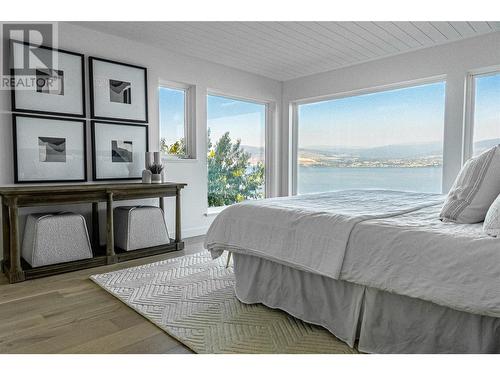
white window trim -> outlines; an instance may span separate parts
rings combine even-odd
[[[224,206],[212,207],[208,207],[206,212],[205,215],[205,216],[209,217],[210,216],[216,216],[226,208],[230,206],[224,205]]]
[[[275,196],[275,188],[278,182],[273,179],[277,172],[275,166],[276,160],[276,155],[273,151],[276,138],[275,135],[276,111],[276,104],[273,102],[267,102],[265,105],[265,172],[265,197],[267,198]]]
[[[289,173],[289,181],[291,184],[289,190],[289,194],[293,195],[297,195],[298,176],[298,105],[317,103],[321,102],[352,97],[383,92],[392,90],[415,87],[422,85],[443,82],[446,84],[446,75],[435,76],[419,79],[360,89],[320,96],[306,98],[293,101],[289,105],[289,134],[291,134],[289,143],[290,147],[289,153],[290,157],[288,165]],[[444,163],[445,157],[443,149],[443,165],[442,172],[444,175]],[[443,123],[443,132],[445,125]],[[445,107],[446,105],[446,97],[445,99]]]
[[[474,98],[475,94],[475,79],[474,79],[477,75],[468,72],[466,80],[466,87],[464,117],[463,140],[462,161],[462,165],[472,156],[473,150],[473,140],[474,122],[475,102]]]
[[[196,87],[193,85],[170,81],[159,80],[158,89],[163,88],[181,90],[185,92],[184,119],[184,134],[187,151],[186,157],[182,158],[174,155],[166,155],[162,154],[162,161],[167,162],[180,162],[197,160],[196,145]],[[161,131],[160,125],[158,125],[158,149],[160,149]],[[159,97],[158,100],[158,107],[157,109],[158,117],[160,112],[159,103]]]
[[[207,96],[218,96],[230,99],[248,102],[256,104],[263,104],[265,105],[273,102],[273,100],[269,99],[270,100],[259,98],[257,98],[249,96],[245,96],[229,93],[225,91],[220,90],[216,89],[209,89],[211,88],[207,89]]]
[[[495,66],[491,67],[483,68],[471,71],[467,75],[466,86],[464,118],[462,162],[462,166],[473,154],[474,128],[475,102],[476,91],[475,78],[496,75],[500,74],[500,66]]]
[[[272,145],[275,138],[275,134],[274,130],[276,122],[276,104],[273,100],[269,100],[231,94],[215,89],[207,89],[206,99],[209,96],[218,96],[239,101],[243,101],[255,104],[265,105],[265,127],[264,131],[265,135],[265,140],[264,144],[265,150],[264,160],[265,166],[265,198],[274,196],[275,183],[273,177],[277,171],[274,165],[276,161],[272,151],[273,151]],[[216,215],[228,206],[208,207],[208,201],[207,204],[206,216]],[[208,116],[206,127],[208,130]]]
[[[295,102],[290,105],[290,119],[291,117],[290,125],[289,134],[291,134],[291,146],[289,150],[289,154],[291,157],[290,162],[290,176],[289,181],[291,188],[290,194],[297,195],[298,179],[298,106],[301,104]]]
[[[382,85],[363,88],[336,93],[299,99],[292,102],[298,105],[316,103],[335,99],[339,99],[375,93],[417,86],[428,84],[437,83],[446,80],[447,75],[443,74],[429,77],[393,83]]]

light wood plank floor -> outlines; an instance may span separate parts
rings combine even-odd
[[[192,353],[189,349],[89,280],[89,275],[111,271],[202,251],[203,236],[186,240],[186,250],[137,260],[28,281],[9,285],[4,275],[0,272],[0,353],[152,353]]]

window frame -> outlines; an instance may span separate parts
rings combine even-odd
[[[264,111],[265,115],[264,124],[265,127],[264,132],[264,169],[265,173],[264,190],[264,198],[268,198],[274,195],[273,190],[276,184],[272,180],[274,174],[274,170],[273,166],[275,161],[271,148],[272,141],[274,138],[274,133],[273,131],[275,122],[276,110],[276,105],[274,101],[226,93],[227,92],[214,89],[207,89],[206,98],[207,108],[206,106],[207,120],[205,126],[205,132],[208,132],[208,96],[216,96],[234,100],[248,102],[254,104],[264,105],[265,107]],[[209,215],[219,212],[227,206],[212,207],[208,207],[208,199],[206,199],[207,209],[207,214]],[[207,185],[208,183],[208,175],[207,177]]]
[[[494,66],[475,70],[467,72],[466,82],[465,103],[463,131],[462,165],[473,156],[474,130],[475,107],[476,87],[476,78],[496,75],[500,75],[500,66]]]
[[[289,145],[289,155],[291,155],[288,166],[289,174],[289,195],[297,195],[298,181],[298,113],[298,109],[299,105],[316,103],[333,100],[378,93],[394,90],[415,87],[423,85],[443,82],[445,85],[445,96],[444,109],[445,117],[443,123],[443,156],[442,179],[442,185],[444,182],[445,160],[444,139],[446,124],[446,94],[447,76],[444,74],[418,79],[358,89],[325,95],[300,99],[289,103],[289,134],[291,134]]]
[[[196,118],[195,113],[196,105],[195,101],[196,97],[196,89],[194,85],[183,83],[170,81],[160,80],[158,84],[158,99],[157,103],[158,123],[158,150],[161,150],[160,146],[161,142],[160,107],[159,93],[161,88],[184,91],[184,135],[186,147],[186,155],[182,157],[174,155],[162,153],[161,157],[164,162],[197,160],[196,149]]]

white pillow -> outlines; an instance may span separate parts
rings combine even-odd
[[[491,236],[496,237],[500,235],[500,194],[492,204],[489,209],[484,220],[483,229],[485,233]]]
[[[493,202],[500,193],[500,144],[484,152],[478,156],[470,159],[465,163],[456,179],[454,184],[449,193],[440,213],[440,219],[444,221],[450,221],[460,223],[475,223],[483,221],[489,208]]]

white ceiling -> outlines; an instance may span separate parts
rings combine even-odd
[[[78,25],[178,52],[282,81],[339,68],[406,52],[475,36],[500,30],[500,22],[73,22]]]

